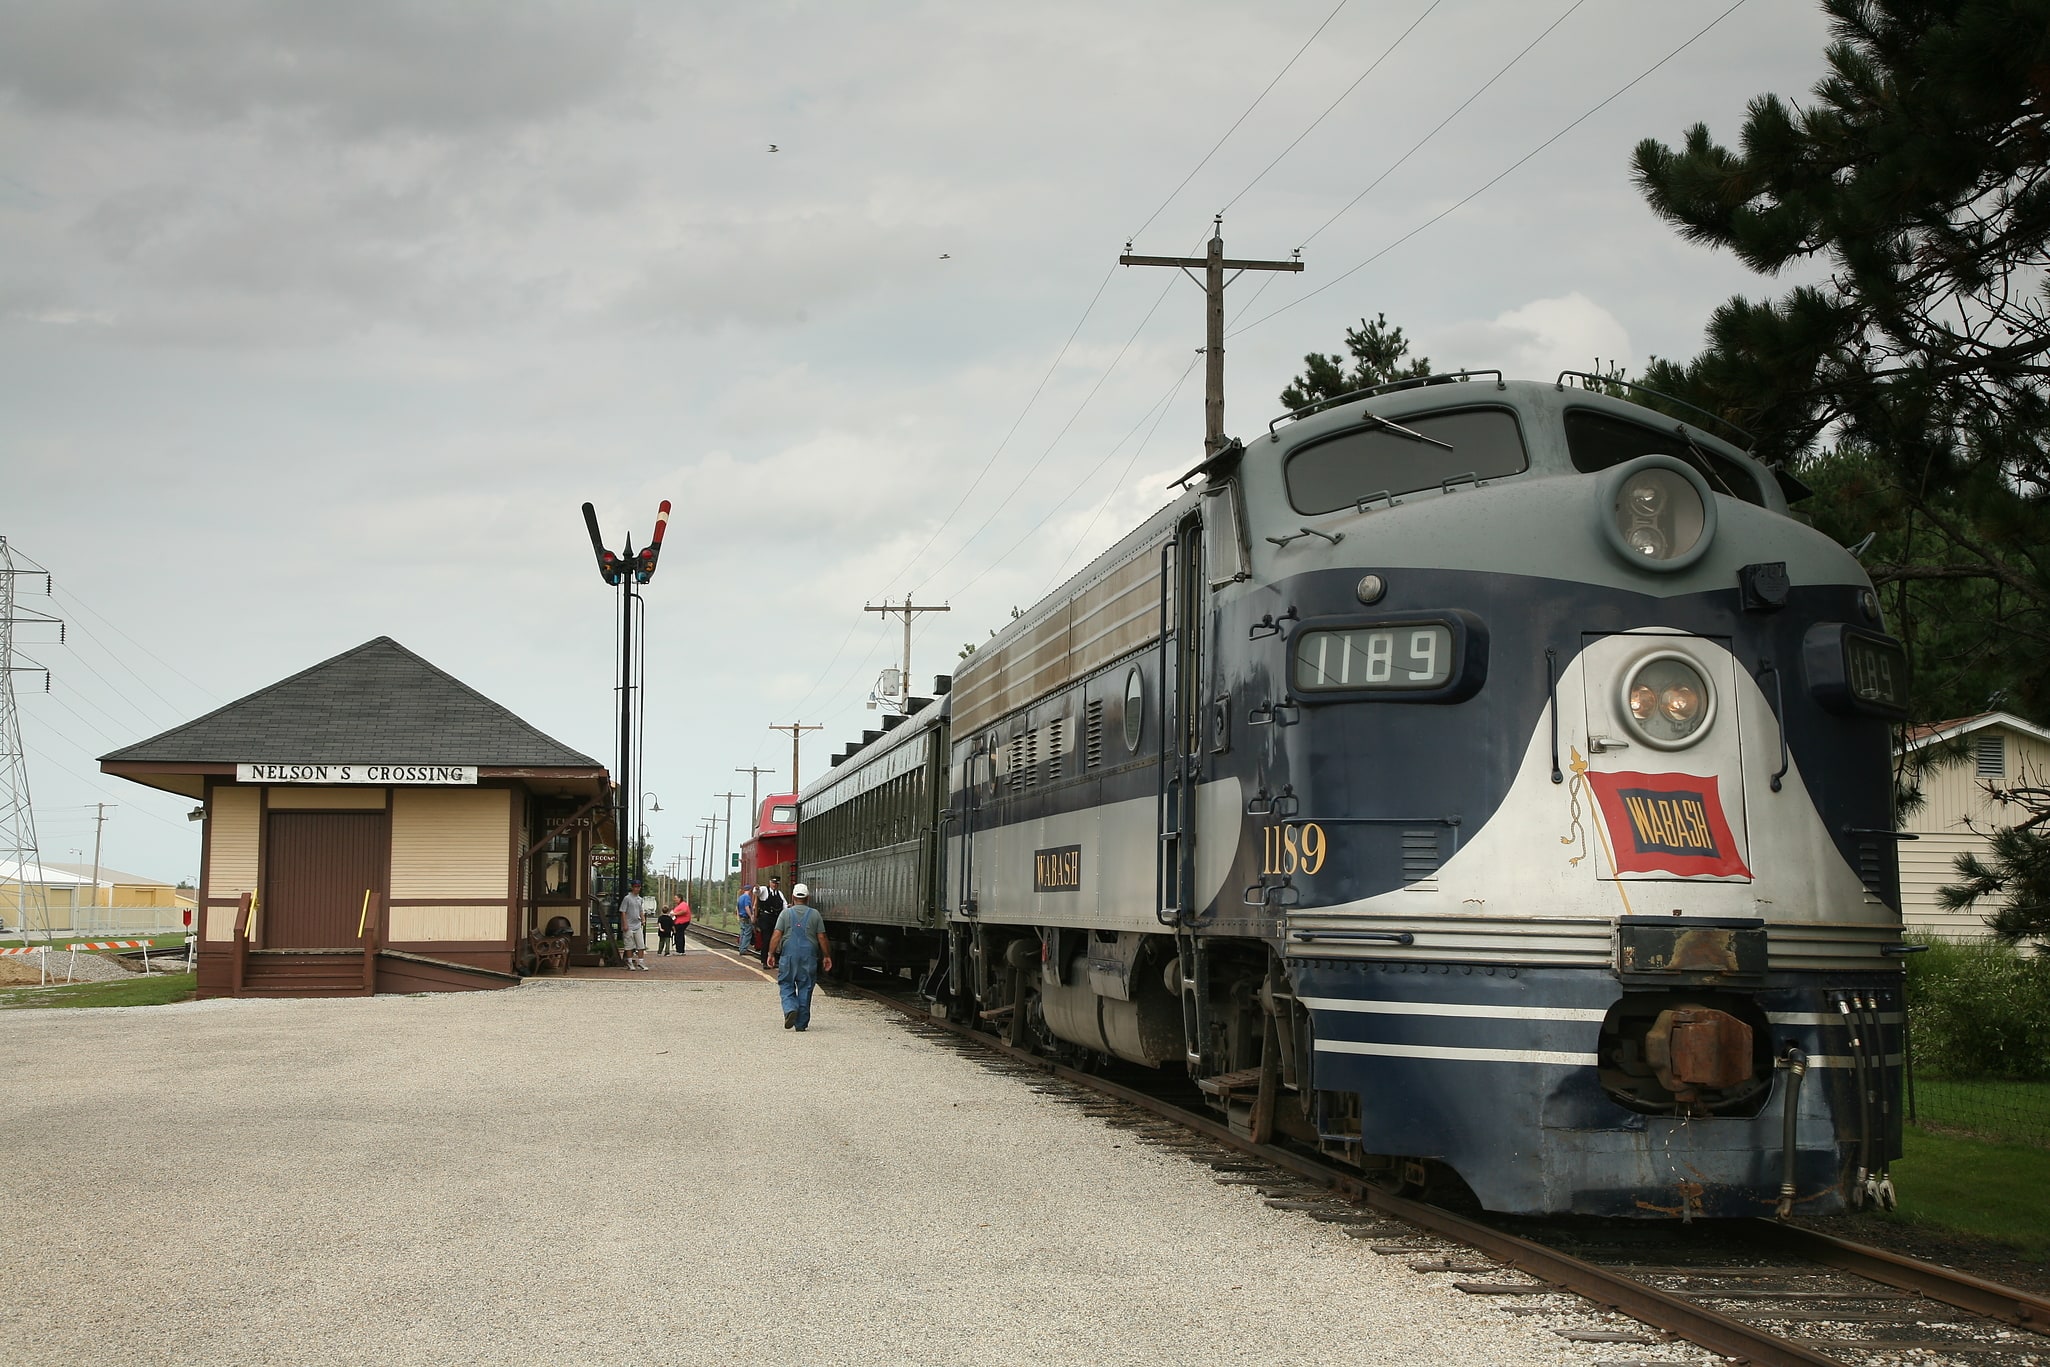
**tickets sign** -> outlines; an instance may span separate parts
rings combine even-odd
[[[1751,877],[1724,813],[1716,776],[1589,771],[1585,774],[1598,801],[1610,839],[1610,848],[1617,874],[1663,872],[1682,877]]]

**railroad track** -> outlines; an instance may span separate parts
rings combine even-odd
[[[1761,1220],[1675,1227],[1619,1221],[1477,1218],[1387,1192],[1349,1170],[1292,1148],[1254,1143],[1182,1102],[1069,1068],[932,1015],[898,980],[892,987],[835,979],[826,986],[903,1012],[911,1030],[1139,1138],[1210,1164],[1219,1183],[1255,1187],[1269,1205],[1341,1225],[1381,1255],[1403,1257],[1418,1274],[1447,1276],[1463,1293],[1504,1298],[1529,1313],[1564,1312],[1577,1323],[1558,1330],[1567,1340],[1623,1348],[1681,1339],[1730,1359],[1767,1367],[1852,1367],[1949,1362],[1981,1367],[2050,1367],[2050,1299],[1802,1228]],[[1560,1291],[1614,1314],[1610,1327],[1586,1328],[1584,1311],[1555,1303]],[[693,928],[692,934],[732,950],[738,937]],[[1633,1367],[1635,1359],[1605,1359],[1600,1367]]]

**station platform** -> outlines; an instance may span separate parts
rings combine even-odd
[[[764,970],[753,957],[743,958],[729,950],[693,941],[682,954],[659,955],[651,938],[650,946],[643,961],[647,966],[647,972],[620,967],[573,967],[565,976],[570,979],[631,981],[641,983],[692,983],[764,980],[773,982],[774,975]]]

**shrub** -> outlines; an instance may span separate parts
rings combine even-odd
[[[1935,1078],[2050,1080],[2050,957],[2030,955],[1993,941],[1936,941],[1907,960],[1907,991],[1915,1069],[1921,1075]]]

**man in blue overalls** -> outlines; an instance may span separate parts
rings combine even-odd
[[[808,903],[808,886],[799,882],[792,890],[792,902],[779,916],[767,953],[767,966],[776,972],[781,994],[785,1028],[803,1031],[808,1027],[813,992],[818,972],[831,970],[830,946],[820,913]]]

